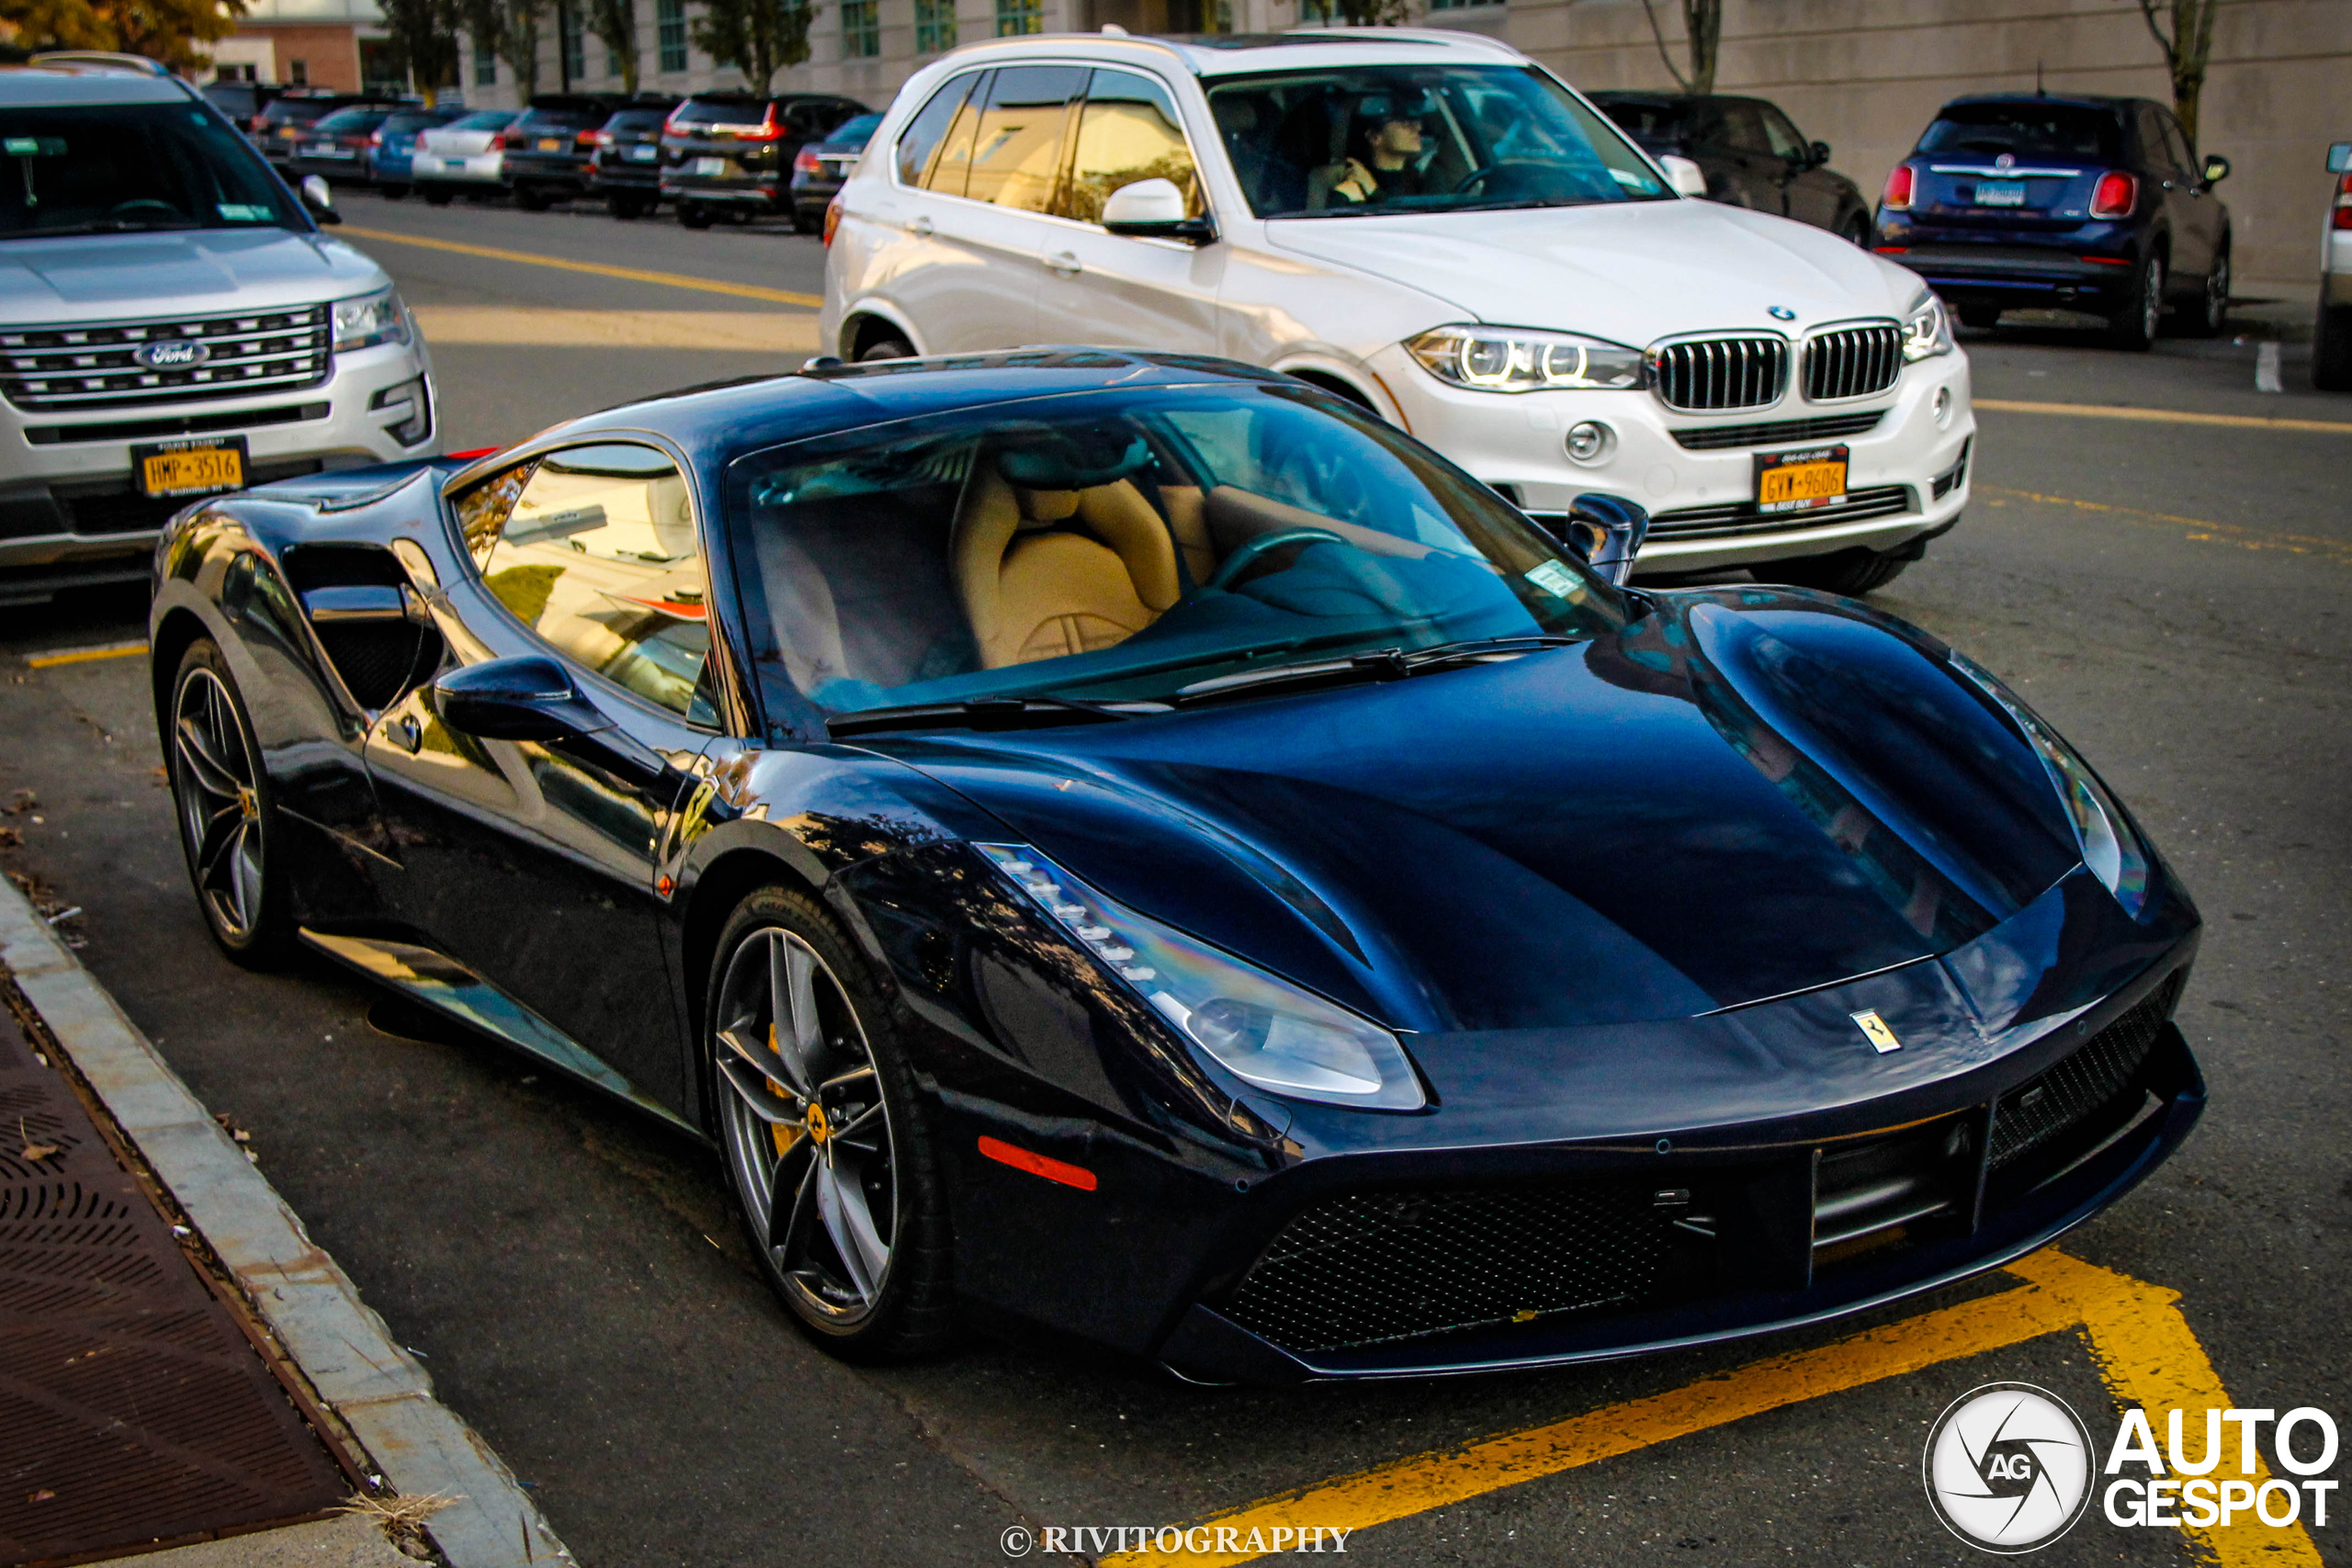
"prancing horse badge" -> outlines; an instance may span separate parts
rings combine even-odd
[[[1862,1010],[1849,1015],[1877,1053],[1887,1054],[1902,1049],[1902,1044],[1898,1037],[1875,1010]]]

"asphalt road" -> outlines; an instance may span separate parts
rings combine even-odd
[[[2211,1109],[2186,1149],[2143,1189],[2064,1243],[2065,1254],[2174,1292],[2193,1345],[2057,1332],[1997,1348],[1921,1316],[2019,1286],[2006,1274],[1839,1327],[1604,1367],[1429,1383],[1259,1392],[1197,1390],[1063,1344],[980,1337],[951,1358],[884,1371],[846,1369],[802,1341],[751,1269],[710,1154],[493,1048],[407,1021],[322,963],[263,976],[231,968],[209,947],[184,883],[138,658],[29,667],[26,658],[141,636],[137,596],[74,598],[0,622],[0,802],[5,865],[37,879],[97,974],[210,1106],[251,1131],[261,1166],[593,1568],[775,1563],[1003,1563],[1006,1527],[1175,1525],[1395,1460],[1580,1416],[1614,1453],[1505,1487],[1502,1469],[1410,1493],[1423,1506],[1352,1536],[1347,1553],[1371,1562],[1961,1562],[1975,1557],[1934,1521],[1920,1494],[1920,1443],[1948,1402],[1984,1382],[2022,1379],[2061,1393],[2105,1442],[2117,1413],[2097,1358],[2190,1379],[2199,1344],[2233,1405],[2352,1412],[2352,1363],[2341,1303],[2352,1292],[2352,1076],[2344,1072],[2352,746],[2344,687],[2352,669],[2352,399],[2256,392],[2255,344],[2177,344],[2129,358],[2049,329],[1968,338],[1980,399],[2342,423],[2337,432],[1985,411],[1969,519],[1879,598],[2015,681],[2129,799],[2201,902],[2208,933],[2179,1017],[2211,1080]],[[689,234],[669,223],[351,199],[351,227],[789,294],[817,290],[821,249],[779,230]],[[569,413],[662,388],[776,368],[790,353],[539,343],[436,345],[452,445],[503,444]],[[804,312],[789,303],[362,237],[418,305],[533,312],[552,338],[575,310]],[[1760,1412],[1718,1425],[1667,1420],[1678,1390],[1770,1357],[1799,1356],[1872,1324],[1932,1344],[1882,1378],[1850,1348],[1715,1382]],[[2178,1563],[2190,1547],[2177,1529],[2118,1529],[2094,1513],[2041,1562]],[[2346,1502],[2310,1536],[2326,1562],[2348,1563]],[[1339,1495],[1325,1523],[1370,1517]]]

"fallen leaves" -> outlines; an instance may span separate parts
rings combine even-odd
[[[28,1504],[38,1504],[55,1499],[57,1494],[52,1489],[41,1488],[28,1495],[26,1500]]]
[[[424,1531],[424,1522],[434,1515],[462,1500],[461,1496],[436,1493],[413,1496],[358,1493],[332,1511],[367,1519],[379,1527],[395,1546],[410,1556],[426,1556],[431,1549]]]
[[[10,815],[19,815],[28,813],[36,809],[39,804],[36,793],[28,788],[20,788],[14,791],[11,804],[0,809],[0,813]]]
[[[19,1156],[28,1162],[38,1162],[45,1160],[60,1153],[61,1146],[38,1142],[28,1134],[25,1118],[19,1117],[20,1145]]]
[[[0,849],[21,847],[23,840],[20,829],[13,827],[0,825]]]

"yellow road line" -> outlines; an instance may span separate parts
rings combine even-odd
[[[2352,564],[2352,541],[2273,532],[2180,515],[1979,483],[1975,488],[1979,495],[2008,498],[2111,515],[2121,521],[2147,525],[2178,526],[2188,530],[2186,536],[2196,541],[2222,543],[2256,550],[2279,550],[2329,559],[2338,564]]]
[[[813,354],[819,346],[815,316],[771,310],[633,310],[428,304],[413,307],[427,342],[436,346],[476,344],[681,349]]]
[[[148,651],[149,644],[142,640],[65,650],[51,654],[28,657],[25,661],[29,668],[40,669],[98,660],[143,655]]]
[[[2177,1294],[2045,1249],[2008,1269],[2028,1281],[2024,1288],[1948,1307],[1809,1350],[1772,1358],[1672,1391],[1445,1450],[1426,1453],[1279,1495],[1201,1521],[1216,1540],[1272,1539],[1276,1529],[1367,1529],[1767,1412],[2075,1327],[2087,1327],[2101,1372],[2120,1402],[2146,1405],[2157,1432],[2165,1431],[2167,1409],[2228,1408],[2231,1400],[2176,1305]],[[2301,1525],[2274,1529],[2257,1524],[2186,1532],[2218,1568],[2319,1568],[2320,1560]],[[1149,1550],[1103,1558],[1104,1568],[1222,1568],[1264,1555],[1245,1550],[1170,1554]]]
[[[2220,414],[2148,408],[2030,401],[1977,398],[1973,400],[1974,409],[2013,412],[2299,432],[2352,434],[2352,423]]]
[[[339,237],[372,240],[519,264],[805,307],[821,306],[821,296],[669,273],[543,256],[522,252],[345,225],[339,231]]]

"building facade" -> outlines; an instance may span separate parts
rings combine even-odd
[[[266,82],[307,85],[349,92],[398,88],[400,76],[392,69],[381,13],[373,0],[250,0],[235,33],[212,45],[212,58],[217,73]]]

